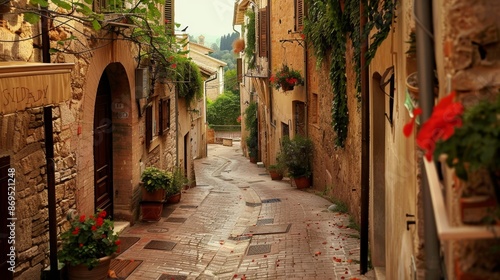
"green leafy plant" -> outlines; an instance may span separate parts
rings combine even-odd
[[[146,191],[151,192],[162,189],[168,189],[169,185],[172,180],[172,175],[168,172],[152,166],[151,167],[147,167],[144,171],[141,176],[141,180],[143,183]]]
[[[249,131],[249,135],[246,139],[245,138],[250,158],[256,158],[258,154],[258,133],[257,110],[257,103],[252,101],[245,110],[245,128]]]
[[[331,112],[333,129],[336,133],[335,145],[343,148],[347,137],[349,118],[347,103],[346,46],[348,36],[351,40],[354,50],[352,58],[356,75],[355,84],[357,92],[356,96],[360,102],[361,78],[361,44],[365,37],[370,36],[368,49],[366,53],[366,60],[367,66],[375,55],[377,49],[388,35],[391,29],[396,4],[395,0],[386,0],[380,4],[380,0],[363,2],[365,6],[365,15],[368,20],[363,30],[360,30],[360,1],[345,1],[345,8],[342,10],[340,1],[309,0],[308,13],[305,20],[304,33],[306,39],[313,47],[318,66],[323,62],[324,58],[329,58],[329,77],[332,88],[333,99]]]
[[[283,137],[281,151],[286,167],[289,176],[293,178],[304,177],[310,177],[312,173],[313,143],[311,139],[304,137],[300,135],[296,135],[293,139],[287,137]]]
[[[297,85],[303,85],[304,81],[299,71],[291,68],[287,65],[283,64],[281,68],[274,73],[270,78],[270,84],[277,89],[283,89],[281,90],[286,91]]]
[[[188,179],[186,178],[182,169],[178,167],[175,167],[173,173],[172,171],[172,176],[169,187],[168,186],[167,191],[166,193],[167,197],[181,192],[184,185],[188,183]]]
[[[120,241],[117,234],[113,231],[114,227],[113,221],[105,218],[107,214],[103,209],[97,213],[88,217],[82,215],[78,218],[71,221],[71,225],[69,229],[61,234],[62,248],[58,253],[59,261],[75,266],[81,264],[85,265],[92,269],[99,263],[99,259],[103,257],[110,256],[117,252]]]
[[[246,60],[248,61],[248,69],[254,69],[256,60],[255,57],[256,40],[255,25],[255,12],[251,10],[246,11],[246,15],[248,18],[248,22],[243,26],[246,31],[246,46],[244,51]]]

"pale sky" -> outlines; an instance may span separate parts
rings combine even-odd
[[[209,43],[215,42],[215,39],[223,35],[234,32],[232,24],[235,0],[175,0],[175,22],[181,24],[180,29],[188,26],[187,33],[196,37],[197,38],[200,34],[204,35]],[[235,26],[236,30],[240,31],[239,26]]]

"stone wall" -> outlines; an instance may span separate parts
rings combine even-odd
[[[11,137],[1,137],[0,156],[9,155],[11,159],[11,167],[16,169],[16,252],[17,256],[15,274],[16,279],[39,279],[41,270],[48,265],[49,246],[48,217],[48,197],[46,168],[43,120],[43,108],[35,108],[9,115],[0,116],[0,131],[2,135],[11,135]],[[57,106],[53,108],[54,150],[56,195],[56,206],[58,226],[57,230],[58,234],[69,225],[64,218],[67,211],[75,206],[76,171],[75,160],[75,155],[71,146],[69,128],[62,125],[61,110]]]

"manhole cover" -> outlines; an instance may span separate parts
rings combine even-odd
[[[178,223],[183,223],[188,219],[186,218],[179,218],[171,217],[173,218],[169,218],[165,220],[165,222]]]
[[[252,207],[256,207],[261,205],[261,203],[258,203],[246,202],[246,206]]]
[[[248,255],[255,255],[269,253],[271,252],[271,245],[269,244],[263,244],[261,245],[255,245],[249,246],[249,248],[247,254]]]
[[[184,208],[193,209],[199,207],[195,205],[182,205],[178,207],[180,208]]]
[[[158,280],[186,280],[187,278],[187,276],[183,275],[176,275],[166,274],[162,274]]]
[[[250,227],[247,227],[246,231],[243,233],[246,234],[260,235],[269,234],[273,234],[284,233],[288,232],[291,226],[291,224],[283,224],[279,225],[258,225]]]
[[[151,240],[144,248],[145,249],[152,249],[159,250],[172,251],[173,249],[176,245],[176,243],[168,241]]]
[[[277,198],[271,198],[273,199],[268,199],[262,200],[262,203],[270,203],[281,202],[281,199]]]
[[[275,221],[274,220],[273,218],[269,218],[267,219],[261,219],[257,221],[256,225],[260,225],[271,224]]]
[[[153,229],[148,229],[147,232],[152,233],[161,233],[166,232],[169,230],[166,228],[151,228]]]

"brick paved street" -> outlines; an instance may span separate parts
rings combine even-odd
[[[316,195],[292,187],[289,180],[272,181],[264,168],[260,168],[241,155],[240,142],[234,142],[232,147],[217,145],[209,145],[209,157],[195,161],[197,186],[183,192],[181,202],[175,205],[169,205],[165,209],[167,215],[158,222],[138,223],[122,232],[123,237],[141,237],[138,242],[117,258],[143,262],[127,279],[350,279],[374,279],[372,270],[365,276],[359,276],[359,235],[357,231],[347,228],[349,218],[348,214],[333,213],[326,210],[332,203]],[[168,241],[169,251],[144,248],[151,240]]]

